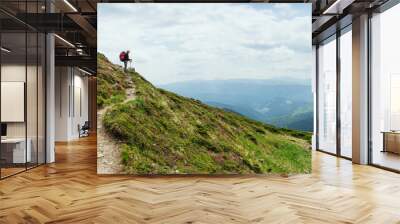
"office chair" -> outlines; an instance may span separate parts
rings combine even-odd
[[[85,137],[89,136],[89,132],[90,126],[89,121],[85,121],[84,125],[81,128],[79,124],[78,126],[79,132],[79,138],[84,137]]]

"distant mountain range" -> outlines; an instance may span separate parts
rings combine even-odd
[[[227,110],[235,112],[256,120],[282,127],[293,129],[308,131],[313,131],[313,99],[309,80],[293,79],[288,78],[284,79],[252,80],[241,79],[225,80],[200,80],[180,82],[157,86],[187,97],[197,99],[207,104]]]

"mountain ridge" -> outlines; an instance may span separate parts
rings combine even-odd
[[[272,79],[256,80],[252,79],[218,80],[198,80],[179,82],[158,86],[184,96],[196,99],[213,106],[222,107],[241,114],[253,119],[281,127],[290,128],[311,132],[313,129],[313,98],[311,90],[311,82],[303,80],[299,81],[295,79]],[[302,113],[297,112],[302,111]]]

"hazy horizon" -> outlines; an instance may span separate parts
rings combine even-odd
[[[301,79],[302,78],[283,77],[272,77],[274,78],[254,79],[239,78],[225,79],[197,79],[185,80],[173,82],[171,82],[163,84],[159,84],[158,86],[163,86],[175,84],[193,82],[210,82],[214,81],[218,82],[222,82],[227,81],[225,82],[234,81],[254,81],[254,82],[258,81],[262,82],[263,81],[283,81],[282,84],[289,83],[294,83],[297,85],[312,85],[311,82],[311,78],[307,78]]]

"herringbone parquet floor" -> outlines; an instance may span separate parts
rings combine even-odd
[[[400,175],[381,170],[373,167],[353,165],[348,161],[317,152],[313,154],[313,174],[286,177],[274,176],[196,177],[150,177],[96,176],[96,139],[92,137],[68,144],[57,144],[57,163],[40,167],[10,178],[0,181],[0,223],[167,223],[351,223],[400,223]]]

